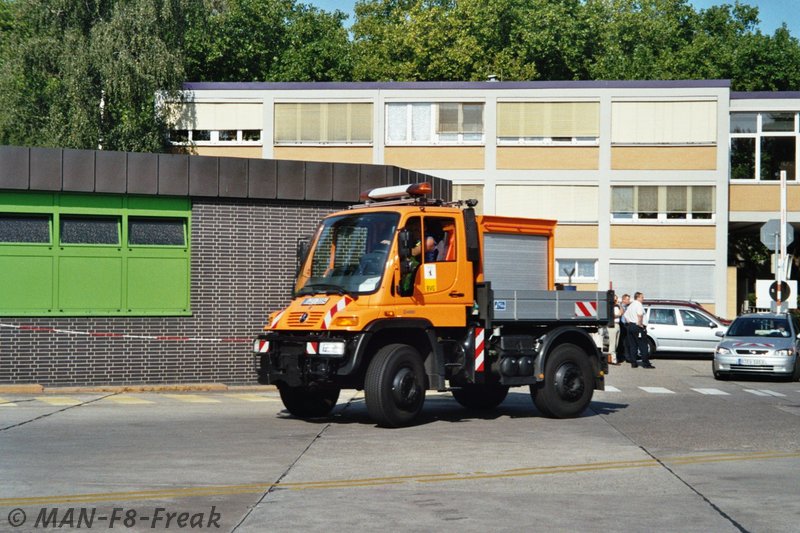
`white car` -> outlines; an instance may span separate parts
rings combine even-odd
[[[723,379],[734,374],[764,375],[789,377],[795,381],[800,380],[800,366],[798,362],[800,350],[800,324],[795,316],[789,314],[759,313],[743,315],[736,319],[722,338],[715,352],[713,366],[713,374],[716,379]]]
[[[712,355],[720,339],[715,332],[721,331],[725,332],[727,328],[726,321],[715,316],[707,311],[698,304],[692,302],[668,301],[644,301],[648,340],[651,355],[657,352],[675,352],[698,353]]]

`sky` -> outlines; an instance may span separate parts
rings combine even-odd
[[[786,22],[792,36],[800,39],[800,0],[742,0],[743,3],[759,8],[760,28],[763,33],[771,35],[780,26],[782,22]],[[311,4],[327,11],[338,9],[350,15],[349,24],[353,23],[353,7],[356,0],[299,0],[303,3]],[[690,0],[691,4],[698,10],[707,8],[713,5],[728,4],[734,4],[736,0]]]

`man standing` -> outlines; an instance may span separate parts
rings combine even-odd
[[[626,353],[630,352],[629,342],[628,342],[626,322],[624,314],[630,303],[630,295],[626,293],[622,297],[620,303],[621,313],[617,321],[617,325],[620,333],[616,349],[618,362],[622,362],[622,359],[626,358]]]
[[[626,353],[626,358],[633,368],[637,368],[637,352],[641,355],[643,368],[649,369],[656,368],[649,362],[649,347],[647,342],[645,325],[644,320],[643,293],[635,292],[633,300],[628,307],[624,315],[628,334],[630,341],[628,345],[631,347],[630,353]]]

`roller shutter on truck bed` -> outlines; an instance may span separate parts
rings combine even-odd
[[[494,290],[548,290],[548,240],[547,236],[531,235],[514,235],[498,233],[486,233],[484,237],[484,280],[490,281]]]

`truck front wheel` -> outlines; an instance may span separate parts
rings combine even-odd
[[[509,391],[509,387],[498,384],[468,384],[456,389],[452,389],[452,394],[455,400],[461,405],[469,409],[491,409],[496,407],[504,401]]]
[[[411,423],[421,412],[425,397],[425,372],[420,355],[413,347],[403,344],[390,344],[380,349],[371,361],[367,370],[364,387],[366,404],[369,415],[378,425],[386,427],[400,427]]]
[[[533,401],[538,410],[545,416],[553,418],[575,418],[585,411],[591,400],[593,392],[593,382],[590,362],[584,351],[574,344],[563,344],[555,348],[546,361],[544,381],[530,386],[530,390]]]
[[[339,387],[316,384],[297,386],[290,386],[279,382],[278,387],[281,399],[286,409],[294,416],[303,419],[327,416],[336,405],[340,392]]]

